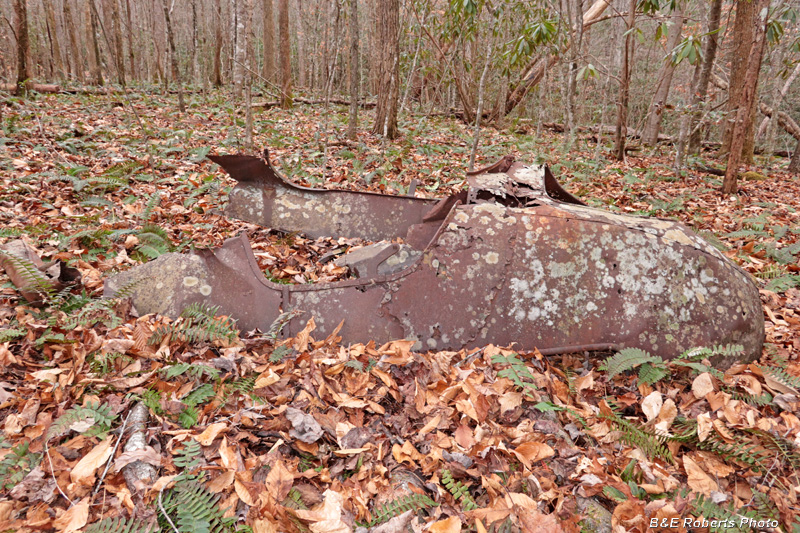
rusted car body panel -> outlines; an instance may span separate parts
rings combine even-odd
[[[469,177],[469,191],[438,201],[347,192],[295,191],[263,160],[236,155],[236,159],[214,158],[239,180],[226,213],[288,231],[385,239],[402,237],[420,252],[398,270],[379,276],[377,267],[391,260],[400,247],[382,247],[361,271],[373,273],[366,278],[314,285],[278,285],[267,280],[260,271],[245,234],[227,241],[221,248],[183,255],[169,254],[112,278],[105,287],[109,294],[134,279],[149,278],[150,284],[137,286],[133,299],[137,310],[176,316],[189,302],[204,301],[237,319],[241,328],[266,330],[282,311],[297,309],[307,312],[290,322],[284,334],[295,335],[313,314],[320,335],[330,334],[343,319],[343,342],[386,341],[401,338],[416,340],[415,349],[455,350],[494,343],[547,353],[638,347],[667,358],[693,347],[735,343],[742,344],[749,360],[759,356],[764,338],[764,321],[757,290],[747,274],[686,227],[670,220],[619,215],[587,207],[561,188],[545,167],[508,164],[504,172],[482,173]],[[279,199],[289,197],[294,207],[278,207]],[[349,213],[329,207],[351,205]],[[718,361],[722,368],[732,361]],[[301,226],[307,220],[317,226]]]

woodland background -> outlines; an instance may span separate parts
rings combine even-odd
[[[678,517],[682,530],[800,531],[800,362],[800,108],[797,3],[788,1],[515,1],[0,0],[0,221],[0,247],[21,239],[45,261],[59,261],[81,272],[80,282],[57,289],[0,248],[0,262],[30,273],[27,293],[0,272],[0,531],[243,531],[386,532],[647,531]],[[639,351],[548,356],[495,346],[457,352],[411,352],[409,342],[341,346],[337,337],[316,338],[312,323],[296,338],[279,340],[280,319],[272,332],[240,331],[232,320],[199,305],[177,318],[134,314],[124,299],[101,299],[104,278],[170,252],[214,246],[246,230],[265,276],[278,283],[322,283],[348,274],[320,258],[365,244],[359,241],[286,234],[222,216],[233,181],[204,157],[210,153],[259,152],[266,147],[284,175],[300,184],[404,194],[417,179],[417,196],[445,196],[465,187],[465,170],[511,154],[524,163],[547,163],[568,190],[590,204],[613,212],[680,219],[752,275],[761,293],[767,340],[760,360],[719,372],[706,359],[722,351],[735,357],[737,346],[698,347],[668,362]],[[684,518],[733,521],[734,527],[683,524]]]

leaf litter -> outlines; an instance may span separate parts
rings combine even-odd
[[[129,110],[106,97],[41,96],[35,101],[16,101],[5,118],[0,166],[0,236],[5,244],[20,237],[46,261],[58,260],[81,271],[81,281],[46,294],[43,308],[31,307],[4,274],[0,291],[0,531],[85,530],[118,518],[183,531],[208,526],[256,531],[525,531],[644,530],[679,517],[682,531],[698,530],[725,519],[747,531],[761,523],[785,530],[796,524],[800,460],[798,407],[800,328],[800,187],[797,178],[776,170],[769,184],[743,181],[738,198],[719,197],[715,178],[693,173],[676,181],[665,156],[631,157],[623,164],[591,159],[592,144],[563,155],[557,136],[538,139],[497,130],[486,132],[485,162],[510,152],[522,160],[547,160],[572,192],[606,209],[676,218],[694,228],[757,278],[767,321],[767,346],[759,363],[733,366],[725,375],[702,363],[707,353],[687,354],[682,365],[641,359],[611,376],[598,365],[613,354],[573,354],[553,358],[496,346],[460,352],[411,352],[409,342],[342,346],[336,336],[315,339],[313,320],[299,337],[282,341],[268,331],[221,333],[225,318],[134,316],[123,299],[102,306],[98,297],[106,276],[169,251],[212,246],[248,230],[260,268],[274,281],[308,283],[341,280],[348,272],[327,259],[365,242],[278,233],[220,215],[232,182],[203,157],[210,147],[232,152],[238,149],[233,109],[216,94],[180,118],[164,97],[132,94],[130,98],[148,134]],[[407,124],[405,137],[391,144],[363,132],[356,143],[325,147],[324,113],[330,113],[330,141],[342,135],[345,111],[308,107],[289,112],[274,109],[261,117],[255,141],[271,148],[287,175],[301,184],[400,194],[417,178],[419,195],[442,196],[462,187],[468,129],[447,120],[426,119]],[[126,475],[138,463],[156,479]],[[133,410],[146,411],[146,423],[131,422]],[[187,333],[196,326],[207,327],[205,337]]]

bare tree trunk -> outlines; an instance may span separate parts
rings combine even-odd
[[[222,87],[221,61],[221,53],[223,41],[223,37],[222,28],[223,24],[222,17],[222,9],[221,0],[215,0],[216,15],[215,20],[215,40],[214,53],[213,76],[213,83],[215,87]]]
[[[347,138],[355,141],[357,137],[360,71],[359,42],[358,0],[350,0],[350,10],[349,14],[350,30],[350,78],[349,82],[350,102]]]
[[[270,82],[274,82],[276,70],[275,61],[274,17],[273,8],[273,0],[262,0],[263,8],[263,62],[262,75],[264,79]]]
[[[615,141],[614,156],[619,161],[623,161],[625,156],[625,145],[627,134],[627,120],[629,101],[629,89],[631,70],[631,66],[633,62],[633,38],[632,31],[635,25],[636,7],[636,0],[631,0],[629,7],[626,35],[624,42],[623,57],[622,65],[617,119],[615,133]]]
[[[244,77],[245,111],[245,147],[248,152],[252,153],[254,147],[253,140],[253,120],[252,93],[251,89],[252,83],[252,73],[254,65],[253,54],[251,47],[253,0],[238,0],[245,3],[244,12],[244,31],[242,37],[246,54],[244,67]]]
[[[690,155],[699,153],[701,145],[701,130],[696,125],[702,114],[699,105],[706,100],[709,85],[718,48],[718,32],[720,24],[722,0],[711,0],[707,30],[702,52],[703,62],[697,85],[693,89],[691,103],[692,114],[690,120],[689,128],[690,134],[687,151]]]
[[[788,172],[800,173],[800,140],[798,140],[788,168]]]
[[[199,66],[197,48],[198,50],[198,24],[196,0],[191,0],[192,24],[192,44],[190,57],[191,71],[191,79],[192,83],[197,83],[198,80]]]
[[[167,37],[170,53],[172,76],[178,87],[178,100],[180,112],[185,112],[185,107],[183,90],[174,39],[174,36],[169,11],[168,0],[162,0],[163,9],[164,13],[167,33]]]
[[[481,76],[479,84],[478,99],[475,122],[473,133],[473,140],[468,168],[470,172],[473,171],[479,139],[480,131],[480,126],[483,110],[485,85],[494,46],[494,38],[490,36],[490,41],[485,59],[484,67]]]
[[[114,50],[114,62],[116,66],[118,82],[125,88],[126,82],[122,34],[120,27],[120,21],[118,5],[116,0],[109,0],[106,5],[111,12],[111,20]]]
[[[82,49],[78,44],[77,29],[73,18],[71,4],[73,0],[64,0],[63,5],[63,10],[65,29],[69,39],[71,61],[73,74],[78,81],[83,82],[85,77]]]
[[[247,17],[245,0],[234,0],[235,24],[235,45],[233,70],[234,92],[235,97],[241,97],[243,89],[247,42],[246,33],[247,35],[246,20]]]
[[[102,73],[102,58],[100,50],[98,35],[98,18],[93,4],[94,0],[88,0],[89,6],[90,29],[92,44],[93,59],[92,64],[92,76],[94,84],[100,86],[104,85],[104,81]]]
[[[281,88],[281,107],[285,109],[291,108],[293,104],[292,89],[291,62],[291,50],[289,30],[289,0],[279,0],[279,12],[278,16],[279,34],[279,45]]]
[[[647,120],[642,136],[642,143],[646,145],[656,145],[663,113],[668,98],[675,67],[671,54],[680,41],[684,17],[682,4],[678,3],[676,8],[671,18],[671,25],[668,31],[667,46],[668,57],[662,65],[658,77],[658,84],[648,113]]]
[[[50,43],[50,49],[54,65],[55,75],[59,78],[65,78],[65,72],[59,39],[59,34],[53,6],[50,2],[44,2],[45,19],[47,31]]]
[[[129,74],[131,79],[136,79],[137,75],[137,71],[135,67],[135,54],[134,50],[135,46],[134,36],[136,32],[134,28],[130,2],[130,0],[125,0],[126,31],[128,38],[128,50]]]
[[[754,41],[755,21],[758,14],[756,8],[758,3],[754,0],[736,0],[736,13],[733,32],[733,38],[734,48],[732,54],[732,64],[729,88],[729,95],[727,107],[728,114],[723,134],[722,146],[719,154],[727,154],[730,150],[733,132],[741,105],[741,100],[748,64],[748,56]],[[752,137],[754,132],[754,109],[748,109],[749,114],[746,118],[746,137]],[[745,163],[752,162],[752,142],[744,140],[742,158]],[[751,144],[751,149],[748,157],[745,146]]]
[[[17,39],[17,94],[23,96],[27,94],[27,85],[29,77],[28,65],[29,47],[28,19],[27,14],[27,0],[15,0],[16,29]]]
[[[578,56],[581,50],[583,38],[583,0],[576,0],[573,7],[573,0],[565,0],[567,11],[567,19],[570,26],[574,25],[569,34],[570,42],[566,103],[566,125],[565,146],[567,150],[571,149],[575,136],[575,113],[576,109],[575,100],[577,89]]]
[[[399,20],[400,0],[379,0],[377,3],[376,30],[378,45],[377,53],[379,57],[378,70],[378,83],[376,113],[375,123],[372,132],[393,140],[399,133],[397,125],[397,113],[399,94]]]
[[[745,159],[742,152],[747,132],[748,119],[755,104],[759,72],[761,65],[765,41],[766,27],[766,21],[760,18],[762,12],[766,13],[770,0],[758,0],[756,10],[758,23],[753,30],[753,34],[742,85],[739,106],[731,135],[730,148],[725,177],[724,178],[722,192],[726,194],[734,194],[737,190],[737,181],[738,169],[741,159]]]

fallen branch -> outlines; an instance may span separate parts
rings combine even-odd
[[[292,102],[296,104],[317,105],[329,103],[333,104],[349,106],[351,101],[335,98],[327,100],[322,99],[320,100],[314,100],[303,98],[294,98]],[[281,102],[273,101],[266,101],[264,102],[257,102],[252,104],[251,107],[256,108],[262,108],[269,109],[273,107],[279,107]],[[360,102],[358,107],[367,108],[372,108],[376,106],[376,102]]]

